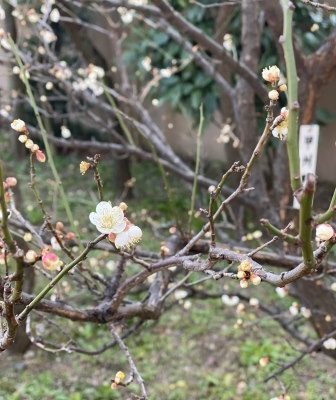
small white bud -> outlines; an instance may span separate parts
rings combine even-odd
[[[282,92],[286,92],[287,90],[287,85],[286,84],[282,84],[279,86],[279,90]]]
[[[25,143],[25,147],[28,149],[32,149],[34,145],[34,143],[31,139],[27,139],[27,141]]]
[[[275,101],[279,99],[279,94],[277,90],[271,90],[268,94],[268,96],[270,100]]]
[[[316,231],[316,238],[323,241],[326,241],[330,239],[334,236],[335,233],[333,227],[329,224],[321,224],[317,226]]]
[[[53,84],[50,80],[49,82],[47,82],[45,86],[47,90],[52,90],[53,88]]]
[[[32,263],[36,261],[37,257],[38,257],[36,252],[33,250],[28,250],[25,256],[25,261],[29,263]]]
[[[25,143],[28,139],[29,138],[25,135],[20,135],[18,138],[18,139],[21,143]]]

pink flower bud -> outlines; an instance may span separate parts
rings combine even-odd
[[[46,161],[46,157],[43,151],[41,150],[37,150],[35,153],[36,157],[38,161],[44,163]]]
[[[114,242],[116,238],[116,234],[112,233],[111,232],[108,236],[108,240],[113,243]]]
[[[6,191],[4,195],[5,199],[5,202],[8,203],[10,202],[11,195],[10,192]]]
[[[14,177],[8,177],[7,179],[6,177],[5,183],[7,186],[8,187],[13,187],[17,185],[17,179]]]
[[[67,241],[68,240],[73,240],[77,237],[76,236],[74,232],[68,232],[65,237]]]
[[[51,252],[46,252],[42,257],[42,263],[44,268],[50,270],[55,270],[61,266],[63,265],[63,263],[55,253]]]
[[[56,230],[61,231],[65,230],[64,229],[64,225],[63,222],[59,221],[57,221],[56,224]]]

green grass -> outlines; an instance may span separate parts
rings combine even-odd
[[[162,317],[158,323],[149,322],[142,332],[133,336],[126,341],[149,390],[151,400],[199,400],[254,399],[267,400],[282,392],[276,380],[264,385],[263,379],[275,369],[280,361],[285,361],[295,356],[296,352],[287,343],[285,334],[279,330],[276,323],[268,321],[266,330],[255,324],[254,314],[249,310],[241,317],[244,322],[242,327],[238,329],[232,328],[237,317],[234,309],[224,307],[219,298],[208,302],[193,299],[191,309],[185,310],[182,302]],[[12,400],[21,399],[33,400],[44,399],[77,399],[82,400],[97,399],[127,399],[127,392],[137,392],[137,388],[134,384],[128,389],[113,391],[109,388],[110,380],[119,369],[128,372],[127,363],[118,349],[114,348],[97,357],[90,357],[77,354],[49,354],[32,347],[23,360],[7,354],[5,371],[0,378],[0,399]],[[291,372],[284,374],[281,378],[288,389],[292,399],[333,399],[335,395],[333,380],[336,366],[320,357],[315,356],[313,362],[307,358],[297,369],[298,375]],[[86,324],[90,329],[77,324],[78,335],[84,335],[83,344],[88,343],[90,347],[98,347],[104,341],[110,340],[107,328]],[[259,359],[266,356],[272,361],[263,369],[259,364]],[[319,379],[309,379],[318,375]]]

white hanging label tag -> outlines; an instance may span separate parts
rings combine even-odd
[[[300,169],[303,183],[308,173],[312,173],[315,174],[316,170],[318,148],[319,132],[319,125],[314,124],[312,125],[301,125],[299,135],[299,143],[300,165]],[[300,208],[299,202],[294,197],[293,208],[298,209]]]

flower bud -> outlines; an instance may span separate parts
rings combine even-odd
[[[17,185],[17,179],[14,177],[9,177],[7,178],[6,178],[5,182],[8,188],[9,187],[13,187]]]
[[[324,347],[329,350],[335,350],[336,348],[336,339],[334,338],[330,338],[326,340],[323,343],[323,347]]]
[[[269,362],[269,357],[263,357],[259,359],[259,365],[262,367],[268,366],[267,365]]]
[[[126,376],[124,372],[120,371],[118,371],[115,376],[115,380],[114,378],[115,383],[119,384],[120,383],[124,380]]]
[[[32,149],[33,145],[34,147],[34,143],[31,139],[27,139],[27,141],[25,143],[25,147],[28,149]]]
[[[36,157],[38,161],[44,163],[46,161],[46,157],[42,150],[37,150],[35,153]]]
[[[116,234],[114,233],[109,233],[108,236],[108,240],[113,243],[114,242],[116,238]]]
[[[25,256],[25,261],[28,263],[34,263],[38,257],[37,253],[33,250],[28,250]]]
[[[160,248],[160,252],[162,256],[169,256],[170,252],[169,248],[165,245],[162,245]]]
[[[22,133],[27,132],[27,129],[24,121],[20,119],[15,119],[11,124],[11,128],[16,131]]]
[[[35,143],[31,149],[32,152],[34,153],[39,150],[39,146],[36,144]]]
[[[214,185],[212,185],[208,187],[208,191],[210,194],[214,192],[216,190],[216,186]]]
[[[317,226],[316,231],[316,238],[323,241],[326,241],[330,239],[334,236],[335,233],[333,227],[329,224],[321,224]]]
[[[68,240],[74,240],[76,236],[74,232],[68,232],[65,237],[67,241]]]
[[[28,139],[29,138],[25,135],[20,135],[18,138],[18,139],[21,143],[25,143]]]
[[[279,99],[279,94],[277,90],[271,90],[268,94],[268,96],[270,100],[275,101]]]
[[[126,203],[125,202],[121,202],[119,205],[119,209],[120,207],[122,211],[126,211],[128,207]]]
[[[50,270],[55,270],[61,266],[63,265],[63,263],[55,253],[51,252],[46,252],[42,257],[42,263],[44,268]]]
[[[254,274],[251,276],[251,280],[252,284],[256,286],[260,284],[261,283],[261,279],[260,276]]]
[[[23,240],[26,242],[30,242],[33,238],[31,233],[30,232],[26,232],[23,236]]]
[[[285,84],[281,84],[279,87],[279,91],[282,92],[287,92],[287,85]]]
[[[64,229],[64,225],[61,221],[57,221],[55,226],[57,230],[62,231]]]
[[[239,270],[244,271],[251,271],[251,266],[252,268],[251,263],[247,260],[243,260],[238,267]]]
[[[83,175],[87,172],[91,165],[91,164],[85,161],[82,161],[80,164],[80,173]]]
[[[240,279],[244,279],[245,277],[245,272],[241,270],[240,269],[237,273],[237,277]]]
[[[248,288],[249,284],[250,283],[246,280],[241,280],[240,283],[241,288]]]

